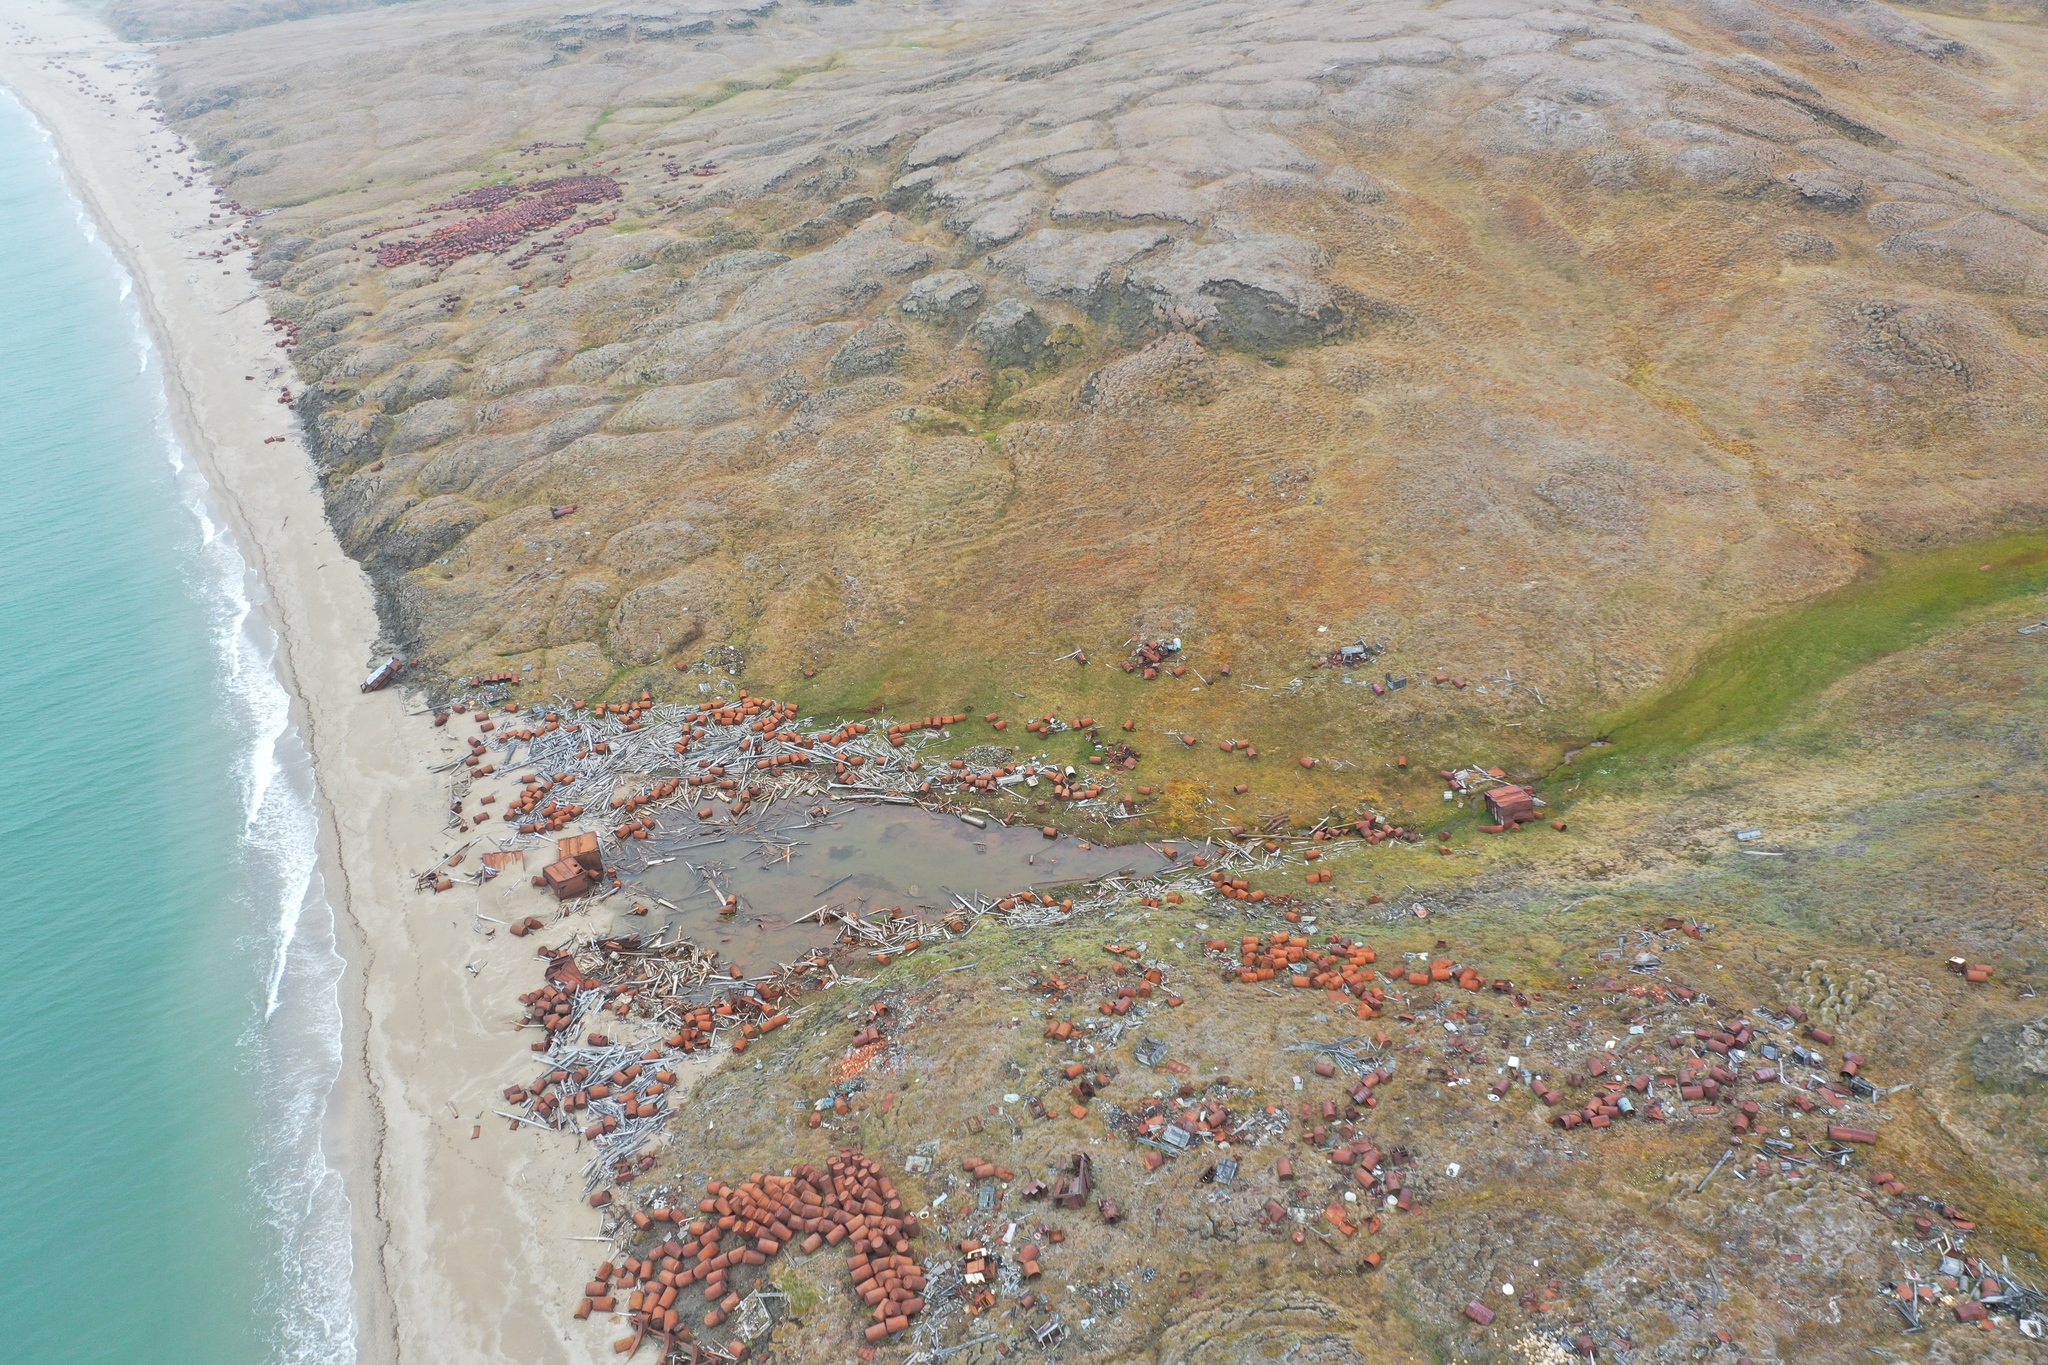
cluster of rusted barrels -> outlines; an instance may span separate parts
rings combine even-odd
[[[1245,934],[1240,942],[1240,966],[1225,971],[1225,979],[1252,982],[1271,980],[1281,971],[1287,971],[1297,985],[1315,986],[1317,973],[1294,971],[1296,967],[1319,969],[1337,977],[1340,984],[1331,988],[1350,988],[1355,982],[1361,990],[1373,984],[1374,976],[1363,969],[1376,961],[1376,952],[1370,946],[1348,944],[1339,951],[1334,940],[1329,953],[1315,950],[1306,936],[1275,930],[1267,939]],[[1213,939],[1206,944],[1210,951],[1229,952],[1226,940]]]
[[[1349,826],[1318,831],[1310,836],[1312,841],[1321,842],[1338,837],[1347,829],[1370,844],[1377,844],[1388,841],[1419,842],[1423,836],[1411,828],[1391,824],[1384,816],[1369,812],[1363,817]]]
[[[508,1103],[530,1104],[533,1112],[551,1121],[557,1112],[571,1113],[587,1108],[590,1101],[616,1098],[624,1105],[628,1118],[651,1117],[661,1111],[659,1099],[677,1080],[674,1072],[664,1067],[654,1071],[651,1080],[645,1079],[643,1063],[660,1061],[660,1053],[655,1053],[593,1081],[589,1066],[580,1065],[552,1068],[528,1084],[507,1086],[503,1092]],[[607,1118],[585,1128],[585,1138],[593,1138],[616,1127],[616,1121]]]
[[[643,792],[627,796],[614,797],[610,803],[611,809],[623,812],[629,816],[642,807],[669,798],[683,786],[683,778],[670,778],[657,782]],[[613,830],[614,839],[645,839],[654,827],[652,820],[643,817],[628,820]]]
[[[796,717],[796,704],[743,693],[739,701],[733,704],[709,703],[699,706],[685,721],[695,726],[710,724],[728,727],[744,724],[764,737],[792,743],[801,743],[800,737],[784,728]],[[844,738],[826,740],[843,744]],[[702,738],[702,731],[694,731],[694,737]],[[864,725],[858,732],[865,733]]]
[[[595,984],[586,978],[571,984],[550,984],[518,997],[527,1012],[527,1021],[545,1027],[551,1039],[574,1025],[574,998],[579,989],[588,989]],[[715,1030],[735,1023],[738,1011],[728,1000],[718,1004],[698,1006],[682,1016],[677,1031],[663,1039],[664,1047],[686,1053],[710,1047]],[[747,1036],[757,1036],[762,1028],[756,1024],[746,1024]],[[614,1005],[626,995],[624,987],[614,987]],[[536,1051],[546,1051],[549,1044],[536,1044]],[[787,1015],[773,1016],[786,1021]]]
[[[574,991],[551,983],[541,989],[521,996],[520,1003],[526,1006],[529,1022],[542,1024],[551,1037],[573,1024]]]
[[[1177,644],[1155,640],[1140,641],[1130,657],[1119,662],[1126,673],[1140,673],[1148,681],[1157,678],[1162,667],[1169,666],[1166,661],[1179,650]],[[1175,677],[1185,675],[1186,665],[1171,665]],[[1229,671],[1226,665],[1221,671],[1226,675]]]
[[[1214,887],[1223,895],[1229,898],[1250,902],[1261,902],[1269,899],[1269,893],[1262,889],[1252,889],[1244,878],[1233,878],[1222,870],[1209,872],[1209,879]]]
[[[443,266],[474,253],[503,254],[529,236],[574,216],[575,205],[619,198],[622,192],[616,182],[605,176],[574,176],[510,187],[524,198],[510,199],[476,216],[439,227],[423,238],[403,238],[380,245],[375,256],[380,265],[388,268],[420,261]]]
[[[508,822],[516,822],[521,833],[557,833],[585,812],[581,804],[548,798],[549,791],[573,785],[576,775],[564,772],[550,777],[532,774],[521,775],[521,793],[507,808]],[[525,819],[530,815],[539,817],[532,820]]]
[[[1219,1100],[1197,1099],[1190,1094],[1178,1094],[1142,1105],[1132,1121],[1133,1130],[1138,1136],[1156,1140],[1168,1126],[1178,1127],[1187,1133],[1225,1139],[1230,1137],[1234,1119],[1228,1107]],[[1162,1153],[1150,1151],[1145,1154],[1147,1168],[1156,1170],[1163,1162]]]
[[[1375,949],[1338,936],[1328,939],[1321,951],[1311,946],[1306,936],[1276,932],[1265,942],[1252,935],[1243,938],[1235,979],[1242,981],[1269,980],[1284,970],[1294,988],[1343,991],[1355,995],[1376,1012],[1387,1000],[1378,980],[1415,986],[1455,984],[1463,990],[1478,991],[1487,983],[1478,968],[1449,959],[1434,959],[1427,968],[1397,966],[1391,971],[1368,970],[1376,961]],[[1229,945],[1221,940],[1211,940],[1208,945],[1213,951],[1228,952]],[[1231,969],[1226,969],[1226,979],[1231,979]],[[1360,1017],[1372,1017],[1362,1009]]]
[[[629,815],[643,806],[665,799],[680,788],[682,780],[678,778],[670,778],[656,783],[640,793],[614,797],[610,803],[610,809],[624,812]]]
[[[671,1238],[617,1267],[606,1261],[586,1288],[575,1317],[617,1311],[620,1293],[638,1333],[620,1344],[622,1354],[651,1332],[670,1340],[693,1332],[676,1303],[684,1290],[697,1286],[710,1306],[700,1319],[705,1329],[718,1329],[739,1309],[746,1292],[765,1278],[753,1272],[790,1247],[804,1254],[845,1244],[854,1290],[874,1313],[865,1338],[872,1343],[908,1329],[910,1319],[923,1309],[924,1277],[909,1248],[920,1229],[878,1164],[853,1149],[841,1149],[823,1168],[801,1163],[782,1175],[757,1173],[737,1186],[714,1180],[680,1239]],[[672,1210],[653,1210],[633,1216],[641,1231],[676,1217]],[[726,1352],[736,1357],[746,1354],[745,1344],[735,1340]]]
[[[471,752],[463,759],[463,765],[470,770],[473,776],[486,776],[495,771],[494,765],[488,762],[489,754],[485,740],[479,736],[470,736],[467,742]],[[480,733],[487,733],[494,728],[491,722],[485,720],[480,727]]]
[[[1035,769],[1028,765],[1024,770],[1027,775],[1051,776],[1054,797],[1063,800],[1085,800],[1099,798],[1105,790],[1102,784],[1082,781],[1077,774],[1075,778],[1067,778],[1062,771],[1054,767]]]
[[[947,714],[927,717],[918,722],[893,725],[888,728],[887,737],[892,746],[900,748],[909,734],[925,730],[937,730],[966,721],[968,717],[964,714]],[[852,727],[855,733],[866,733],[866,725]]]
[[[685,735],[674,745],[675,753],[686,754],[692,742],[707,737],[710,726],[729,727],[744,725],[754,733],[742,738],[738,748],[753,755],[752,764],[757,771],[767,771],[786,766],[804,766],[812,762],[809,752],[766,755],[760,752],[768,743],[782,743],[806,751],[820,746],[834,750],[869,731],[867,724],[853,721],[823,735],[803,736],[788,728],[797,716],[796,704],[743,694],[737,703],[707,703],[684,717]],[[843,779],[867,762],[863,755],[834,756],[835,774]],[[747,802],[744,798],[732,808],[735,815],[745,812]],[[725,778],[723,767],[712,769],[712,780]],[[701,777],[691,777],[691,786],[711,784]],[[717,785],[728,790],[736,784],[720,781]],[[709,808],[698,813],[703,818],[711,818]],[[750,790],[749,798],[760,793]]]
[[[684,1016],[677,1031],[664,1039],[665,1046],[686,1052],[710,1047],[714,1032],[722,1019],[729,1021],[733,1013],[733,1008],[729,1003],[716,1006],[701,1006]]]
[[[1478,991],[1484,983],[1484,978],[1477,968],[1448,959],[1434,959],[1426,972],[1411,967],[1405,979],[1410,986],[1455,981],[1460,988],[1470,991]]]
[[[751,1041],[773,1031],[789,1022],[789,1017],[785,1012],[778,1011],[742,1025],[741,1036],[735,1039],[732,1046],[734,1053],[745,1052]]]

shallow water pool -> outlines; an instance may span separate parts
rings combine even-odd
[[[1085,882],[1122,872],[1150,876],[1175,864],[1145,843],[1104,847],[1066,836],[1050,841],[1034,826],[975,828],[956,816],[903,805],[834,802],[821,806],[769,809],[758,822],[700,826],[687,811],[666,812],[659,818],[666,831],[634,844],[617,864],[634,899],[651,907],[649,915],[632,923],[644,933],[665,924],[756,974],[837,938],[838,925],[794,922],[825,905],[869,916],[897,906],[930,919],[950,908],[954,893],[1000,896]],[[728,920],[719,914],[724,895],[738,894],[740,911]]]

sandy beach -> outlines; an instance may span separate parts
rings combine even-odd
[[[2021,838],[2048,799],[2048,29],[2009,7],[1374,3],[543,5],[537,0],[16,0],[0,7],[5,577],[25,754],[0,841],[37,854],[8,922],[40,988],[8,1051],[35,1083],[0,1145],[0,1360],[292,1365],[1145,1362],[1161,1365],[2047,1360],[2048,873]],[[393,648],[419,659],[394,688],[360,689]],[[15,97],[49,134],[75,213]]]
[[[577,1361],[608,1345],[606,1334],[572,1329],[567,1313],[595,1258],[596,1215],[579,1206],[580,1158],[569,1140],[512,1132],[492,1112],[495,1093],[525,1065],[513,997],[535,984],[531,945],[487,936],[477,897],[510,894],[512,881],[432,898],[414,889],[412,874],[447,851],[443,786],[427,769],[455,746],[397,690],[359,692],[379,632],[368,579],[339,547],[325,519],[310,462],[279,391],[298,388],[234,232],[241,227],[178,137],[148,108],[153,81],[147,53],[52,0],[22,0],[0,30],[0,79],[53,135],[69,182],[132,278],[164,365],[179,440],[206,474],[216,505],[262,585],[253,596],[285,642],[279,668],[316,764],[323,830],[322,866],[348,968],[342,988],[347,1030],[344,1070],[328,1113],[327,1155],[342,1170],[353,1211],[357,1354],[362,1361]]]

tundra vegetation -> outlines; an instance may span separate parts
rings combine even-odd
[[[918,1020],[866,1054],[868,1088],[812,1129],[858,1022],[821,1009],[691,1092],[718,1120],[657,1176],[693,1190],[860,1146],[918,1203],[950,1192],[951,1237],[1064,1220],[1040,1295],[1110,1361],[1548,1360],[1583,1335],[1609,1360],[2026,1359],[2016,1328],[1955,1320],[1974,1284],[1939,1285],[1916,1335],[1880,1290],[1967,1212],[1968,1252],[2042,1280],[2044,879],[2037,844],[2047,635],[2017,629],[2048,616],[2046,38],[2038,6],[1857,0],[1447,0],[596,3],[115,0],[115,21],[159,46],[165,109],[257,223],[264,280],[333,524],[376,581],[389,636],[427,678],[513,673],[522,702],[769,692],[822,722],[963,712],[956,748],[993,741],[987,714],[1127,721],[1155,799],[1119,830],[1055,813],[1079,837],[1180,836],[1387,812],[1428,840],[1331,856],[1329,883],[1270,873],[1317,934],[1474,965],[1521,996],[1483,995],[1485,1036],[1445,1032],[1456,980],[1366,1024],[1324,989],[1223,982],[1243,936],[1299,928],[1257,902],[1139,904],[1052,931],[978,926],[957,948],[894,959],[856,989]],[[1487,1099],[1510,1054],[1603,1093],[1577,1063],[1615,1037],[1630,1069],[1676,1075],[1693,1028],[1796,1007],[1862,1057],[1878,1143],[1844,1169],[1758,1159],[1757,1134],[1825,1126],[1745,1071],[1754,1131],[1730,1134],[1735,1107],[1563,1131],[1525,1083]],[[1146,1024],[1237,1114],[1280,1113],[1227,1189],[1202,1182],[1207,1152],[1154,1169],[1105,1102],[1070,1117],[1066,1065],[1087,1061],[1124,1117],[1184,1083],[1119,1049],[1040,1039],[1045,1015],[1113,988],[1102,942],[1143,939],[1187,1004]],[[1408,1166],[1419,1206],[1350,1232],[1328,1126],[1300,1106],[1346,1097],[1288,1045],[1379,1030],[1400,1077],[1353,1125]],[[974,1214],[968,1154],[1042,1177],[1080,1150],[1122,1215]],[[763,1348],[819,1360],[854,1346],[866,1312],[838,1273],[777,1262],[801,1312]],[[1545,820],[1498,836],[1437,775],[1476,764],[1534,784]],[[994,1332],[1018,1350],[1045,1315],[1010,1292],[948,1339]],[[1307,1226],[1265,1217],[1282,1153],[1315,1185]],[[1001,737],[1077,766],[1095,751],[1080,731]],[[1128,673],[1126,642],[1165,638],[1187,672]],[[1356,639],[1381,648],[1357,669],[1325,657]],[[904,1157],[937,1137],[933,1174],[905,1174]],[[1067,974],[1055,1003],[1014,984]],[[1041,1121],[1003,1095],[1053,1096]],[[1733,1135],[1745,1149],[1699,1189]]]

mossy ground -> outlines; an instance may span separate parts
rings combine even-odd
[[[1879,1085],[1912,1085],[1881,1102],[1883,1141],[1842,1174],[1759,1178],[1741,1162],[1695,1190],[1728,1139],[1724,1123],[1628,1124],[1591,1137],[1560,1135],[1523,1090],[1495,1102],[1437,1079],[1447,1039],[1427,1017],[1362,1021],[1320,992],[1225,985],[1201,941],[1279,927],[1275,911],[1220,905],[1138,908],[1036,932],[982,925],[961,942],[850,970],[865,982],[805,999],[798,1024],[704,1083],[690,1105],[696,1128],[672,1175],[683,1182],[805,1159],[852,1141],[894,1166],[921,1140],[942,1142],[933,1176],[906,1178],[918,1200],[969,1201],[957,1157],[970,1152],[1038,1170],[1085,1149],[1125,1222],[1004,1205],[1025,1235],[1060,1226],[1041,1293],[1109,1360],[1184,1359],[1192,1333],[1282,1353],[1314,1331],[1342,1331],[1368,1361],[1508,1360],[1522,1332],[1567,1326],[1671,1353],[1714,1349],[1721,1328],[1748,1354],[1793,1359],[2008,1357],[2007,1333],[1956,1341],[1957,1325],[1903,1338],[1872,1298],[1912,1211],[1859,1195],[1878,1166],[1980,1221],[1973,1250],[2005,1255],[2034,1279],[2048,1240],[2037,1192],[2048,1158],[2028,1084],[1974,1071],[1971,1047],[2043,1013],[2028,993],[2048,972],[2048,885],[2023,836],[2048,788],[2040,755],[2048,656],[2015,626],[2048,613],[2039,541],[2011,540],[1883,564],[1866,583],[1709,651],[1696,678],[1615,721],[1612,747],[1590,750],[1543,784],[1571,828],[1489,838],[1454,827],[1453,855],[1358,847],[1326,861],[1337,882],[1311,890],[1295,868],[1254,882],[1292,891],[1317,928],[1371,942],[1386,963],[1405,951],[1454,956],[1545,997],[1525,1013],[1489,993],[1449,1000],[1486,1012],[1480,1083],[1506,1053],[1555,1054],[1575,1022],[1610,1037],[1641,1020],[1651,1039],[1691,1021],[1795,1003],[1827,1018]],[[1041,1038],[1047,1013],[1084,1017],[1114,984],[1106,941],[1143,942],[1187,1004],[1153,1010],[1134,1035],[1161,1037],[1197,1085],[1228,1075],[1234,1112],[1323,1098],[1294,1042],[1386,1030],[1404,1070],[1360,1129],[1413,1152],[1425,1207],[1351,1239],[1318,1226],[1302,1246],[1260,1230],[1254,1212],[1268,1195],[1317,1209],[1341,1189],[1288,1132],[1249,1151],[1234,1192],[1202,1184],[1205,1156],[1146,1173],[1140,1148],[1104,1122],[1174,1079],[1136,1066],[1128,1039],[1096,1054]],[[1285,750],[1254,763],[1158,742],[1200,703],[1145,686],[1099,661],[1088,667],[1035,661],[1006,714],[1141,716],[1171,783],[1199,790],[1246,771],[1268,777],[1267,801],[1378,799],[1433,801],[1434,776],[1293,771]],[[982,710],[1018,673],[821,672],[811,685],[816,709]],[[1670,916],[1708,927],[1666,954],[1663,974],[1711,997],[1690,1014],[1614,993],[1639,934]],[[872,999],[913,1021],[861,1080],[850,1115],[807,1127]],[[775,1338],[790,1359],[829,1355],[856,1314],[834,1263],[791,1270],[817,1307]],[[1085,1120],[1065,1116],[1070,1056],[1113,1073]],[[1006,1302],[957,1334],[1018,1333],[1041,1317]],[[1954,953],[1998,967],[1991,986],[1968,986],[1941,966]],[[1087,981],[1054,1003],[1028,989],[1034,971]],[[1503,1312],[1487,1332],[1457,1315],[1475,1295]],[[1271,1173],[1284,1153],[1312,1174],[1291,1193]],[[1820,1130],[1772,1097],[1770,1117],[1809,1138]],[[1533,1288],[1541,1313],[1496,1292],[1504,1281]],[[1029,1119],[1020,1099],[1042,1094],[1053,1117]],[[954,1235],[975,1222],[940,1215]]]
[[[1675,757],[1711,744],[1751,739],[1776,731],[1804,732],[1797,723],[1830,686],[1875,660],[1923,645],[2010,602],[2048,592],[2048,536],[2032,533],[1926,551],[1871,556],[1870,570],[1851,585],[1797,609],[1742,628],[1709,650],[1678,687],[1625,709],[1600,726],[1600,734],[1628,756]]]
[[[1190,650],[1187,676],[1145,682],[1119,668],[1122,649],[1093,650],[1088,665],[1059,658],[1077,646],[1068,640],[1025,642],[1004,657],[948,645],[973,636],[966,622],[945,617],[895,631],[886,647],[819,661],[815,675],[753,686],[791,700],[823,721],[966,711],[948,752],[995,741],[1083,768],[1094,749],[1080,732],[1037,737],[1022,728],[1033,717],[1096,718],[1106,739],[1132,742],[1144,756],[1139,769],[1122,777],[1122,790],[1151,786],[1150,814],[1107,837],[1197,836],[1282,813],[1301,825],[1370,808],[1431,834],[1448,830],[1455,848],[1492,849],[1498,842],[1474,833],[1484,810],[1442,801],[1439,768],[1484,763],[1520,780],[1538,778],[1556,816],[1594,799],[1656,802],[1675,779],[1688,787],[1732,777],[1751,764],[1827,764],[1864,747],[1873,717],[1848,714],[1828,700],[1851,675],[2018,611],[2048,612],[2048,536],[2030,534],[1876,559],[1863,579],[1812,604],[1741,627],[1702,654],[1697,668],[1676,686],[1605,714],[1571,714],[1528,705],[1520,723],[1503,723],[1489,701],[1412,674],[1408,689],[1368,700],[1369,688],[1337,684],[1337,671],[1217,670],[1223,661]],[[1403,879],[1432,882],[1474,870],[1403,861]],[[674,685],[654,670],[621,675],[621,688]],[[1247,741],[1260,757],[1222,750],[1223,740]],[[1001,733],[983,718],[990,713],[1008,721]],[[1577,835],[1550,843],[1581,848]]]

